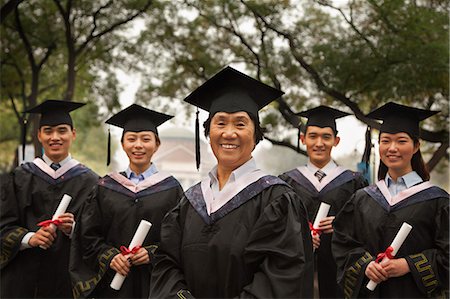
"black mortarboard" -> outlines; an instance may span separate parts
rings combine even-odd
[[[215,113],[220,112],[235,113],[233,112],[245,111],[259,123],[258,111],[265,106],[282,95],[282,91],[278,90],[242,73],[231,67],[227,66],[197,88],[183,100],[204,110],[209,111],[211,118]],[[197,113],[196,128],[196,155],[197,169],[199,168],[200,162],[199,152],[200,152],[198,115]]]
[[[419,129],[419,122],[439,112],[440,111],[434,111],[405,106],[391,102],[390,102],[365,115],[369,118],[384,121],[381,125],[380,132],[395,134],[401,132],[407,133],[413,137],[419,137],[420,130]]]
[[[72,102],[68,101],[58,100],[46,100],[46,101],[34,107],[23,112],[26,113],[41,114],[39,125],[39,129],[43,126],[55,126],[63,124],[67,124],[73,127],[73,122],[71,117],[69,113],[74,110],[79,108],[85,105],[85,103]],[[22,137],[22,154],[24,160],[25,158],[25,149],[27,125],[27,121],[25,117],[23,118]]]
[[[189,103],[210,112],[211,117],[218,111],[231,113],[240,111],[244,111],[258,119],[258,111],[265,106],[282,95],[282,91],[267,85],[238,71],[231,67],[227,66],[212,77],[196,89],[183,100]]]
[[[336,124],[335,120],[342,117],[350,115],[350,114],[330,107],[321,105],[317,107],[297,113],[296,115],[308,118],[307,122],[305,126],[305,131],[308,126],[315,126],[323,128],[330,127],[336,135],[337,133]],[[297,152],[299,152],[300,146],[300,127],[298,128],[297,145]]]
[[[25,111],[25,113],[30,113],[41,114],[40,122],[39,123],[39,127],[46,126],[54,126],[62,124],[67,124],[73,126],[72,118],[69,113],[74,110],[79,108],[85,105],[85,103],[80,103],[67,101],[57,100],[46,100],[46,101],[30,109]]]
[[[132,105],[115,114],[106,121],[106,123],[112,125],[123,128],[123,133],[130,131],[132,132],[151,131],[158,135],[157,127],[173,117],[173,116],[165,114],[145,108],[136,104],[132,104]],[[110,134],[108,134],[108,148],[107,165],[111,164],[110,163]]]
[[[337,135],[336,123],[336,119],[350,115],[350,113],[345,112],[326,106],[323,105],[304,111],[295,114],[309,119],[307,121],[305,127],[311,126],[315,126],[323,128],[330,127]]]

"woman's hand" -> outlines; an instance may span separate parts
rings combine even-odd
[[[112,269],[118,273],[124,276],[125,276],[129,273],[131,265],[129,258],[129,256],[124,256],[123,254],[119,253],[111,260],[110,267]]]
[[[366,266],[365,274],[368,278],[376,283],[379,283],[388,279],[388,274],[381,264],[374,261],[371,261],[367,267]]]
[[[365,273],[367,277],[377,283],[384,281],[392,277],[400,277],[410,272],[409,266],[405,258],[401,258],[397,259],[389,259],[381,263],[371,262],[367,267]]]
[[[399,277],[404,275],[410,272],[409,266],[405,258],[400,258],[398,259],[390,259],[383,263],[383,267],[386,272],[387,272],[389,278],[390,277]]]
[[[56,233],[52,227],[53,226],[47,225],[49,226],[43,226],[35,233],[33,235],[29,240],[28,243],[31,247],[37,247],[39,246],[44,249],[48,249],[53,243],[56,237]]]
[[[131,264],[134,265],[138,265],[149,264],[150,262],[150,258],[148,252],[145,248],[141,247],[138,251],[138,252],[131,256],[130,255]]]

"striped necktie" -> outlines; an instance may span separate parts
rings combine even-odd
[[[50,167],[54,170],[55,170],[55,171],[61,167],[62,166],[58,163],[51,163]]]
[[[321,181],[326,175],[324,172],[319,169],[314,175],[317,177],[319,182],[321,182]]]

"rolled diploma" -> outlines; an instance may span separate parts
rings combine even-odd
[[[129,251],[130,250],[137,246],[141,246],[149,231],[152,225],[151,223],[145,220],[141,220],[141,221],[128,247]],[[118,273],[116,273],[110,285],[111,288],[115,290],[120,290],[121,287],[126,277]]]
[[[60,215],[64,214],[68,207],[72,198],[72,197],[66,194],[64,194],[53,216],[52,215],[52,220],[57,220]],[[56,225],[52,224],[49,225],[53,231],[56,231]],[[41,246],[39,247],[43,248],[43,246]]]
[[[314,229],[318,229],[319,224],[321,220],[327,216],[330,208],[331,206],[328,204],[324,202],[321,202],[320,206],[313,224]]]
[[[64,214],[67,209],[68,205],[69,205],[72,198],[72,197],[66,194],[64,194],[62,199],[61,199],[60,203],[57,208],[52,218],[52,220],[57,220],[60,215]],[[51,224],[52,228],[56,229],[56,226],[53,224]]]
[[[393,248],[392,255],[395,256],[401,246],[409,234],[413,227],[405,222],[404,222],[401,227],[390,246]],[[367,288],[368,289],[372,291],[376,288],[377,285],[378,284],[371,280],[366,286]],[[387,260],[389,260],[389,258],[388,257],[384,257],[380,263],[381,264]]]

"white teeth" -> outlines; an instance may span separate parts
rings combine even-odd
[[[222,144],[221,146],[228,149],[232,149],[237,148],[237,145],[227,144]]]

